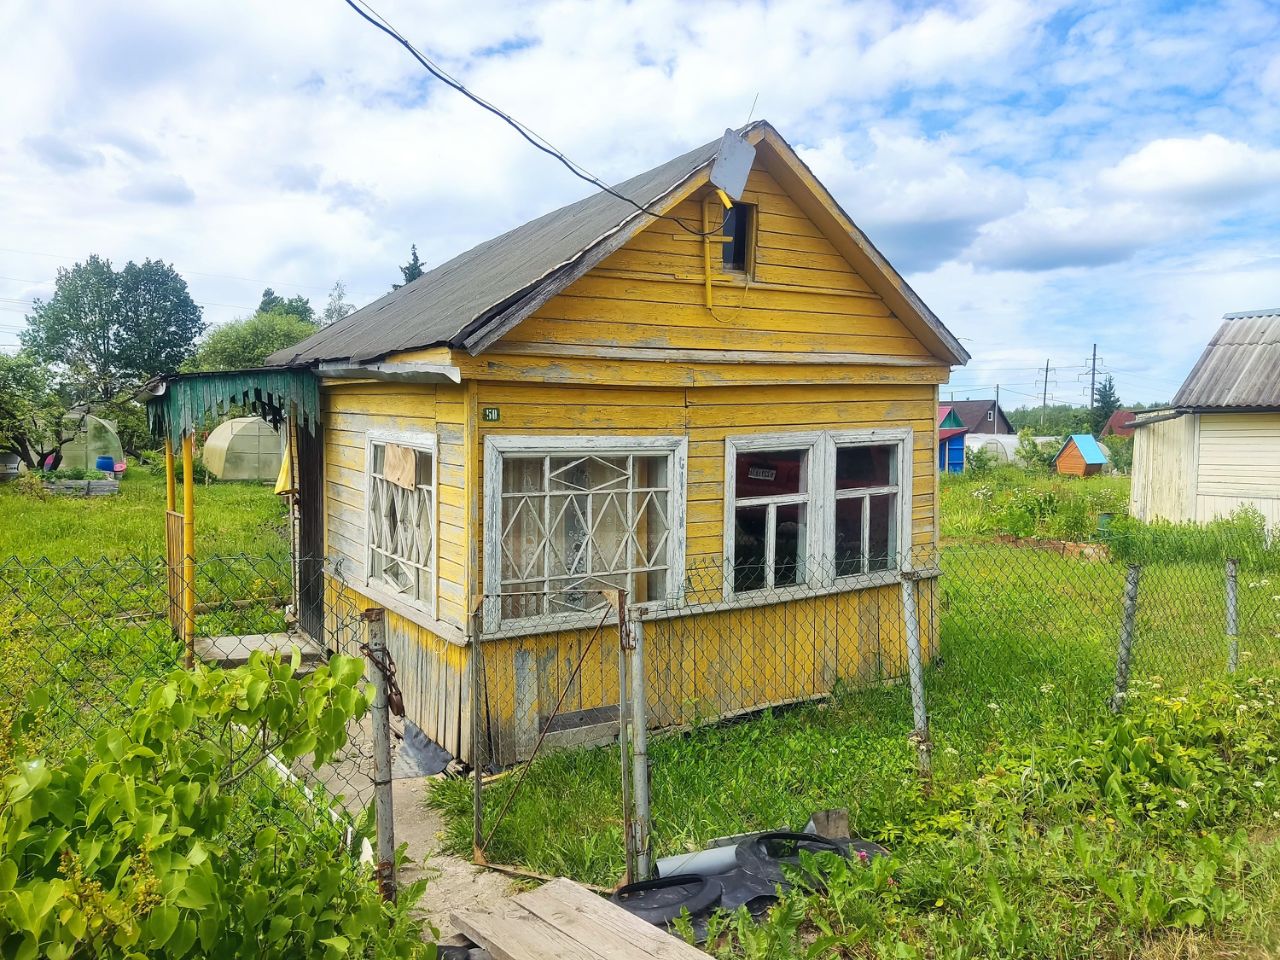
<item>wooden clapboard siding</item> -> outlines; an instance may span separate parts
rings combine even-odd
[[[688,438],[686,553],[690,596],[708,607],[647,624],[654,726],[683,724],[700,715],[729,714],[825,695],[838,681],[869,682],[902,677],[908,669],[900,583],[752,607],[723,608],[725,438],[763,433],[911,428],[910,544],[931,547],[937,539],[937,388],[950,371],[889,307],[896,294],[882,285],[888,303],[847,260],[849,240],[827,236],[795,201],[763,163],[752,172],[744,200],[758,207],[752,280],[721,273],[717,245],[708,307],[703,244],[666,220],[656,221],[477,356],[441,346],[407,351],[387,359],[456,367],[463,383],[416,386],[394,383],[325,384],[328,542],[341,553],[362,550],[365,437],[369,430],[429,429],[437,435],[438,624],[393,613],[389,632],[411,718],[440,743],[468,760],[471,649],[457,644],[470,600],[484,589],[480,545],[498,532],[484,529],[484,443],[488,436],[677,436]],[[525,757],[562,692],[564,712],[613,707],[618,699],[616,626],[483,640],[486,734],[503,764]],[[926,653],[937,638],[936,591],[927,579],[919,586],[919,625]],[[704,195],[698,193],[672,211],[688,222],[702,224]],[[497,421],[482,419],[484,408],[498,408]]]
[[[1280,526],[1280,414],[1259,412],[1231,414],[1199,414],[1196,461],[1197,470],[1193,519],[1203,522],[1230,515],[1243,507],[1251,507],[1261,511],[1269,528]]]

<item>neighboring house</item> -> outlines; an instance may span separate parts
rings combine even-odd
[[[1280,313],[1280,309],[1227,315],[1167,409],[1141,411],[1136,417],[1132,472],[1131,513],[1140,519],[1203,523],[1248,506],[1260,510],[1272,530],[1280,525]]]
[[[1086,476],[1100,472],[1108,462],[1108,455],[1095,438],[1087,434],[1070,435],[1052,461],[1056,472],[1061,475]]]
[[[965,400],[950,402],[951,408],[955,411],[966,431],[972,434],[1016,434],[1004,412],[994,400]]]
[[[905,671],[904,580],[920,577],[919,623],[927,650],[937,641],[932,560],[913,572],[913,547],[930,553],[937,543],[937,390],[969,355],[766,122],[743,129],[758,151],[745,194],[727,215],[707,183],[716,141],[617,186],[625,196],[678,218],[708,239],[603,193],[538,218],[451,260],[268,360],[275,369],[218,376],[206,390],[182,376],[153,387],[152,416],[175,439],[201,416],[202,397],[258,390],[283,409],[297,392],[304,415],[295,420],[301,568],[325,566],[326,590],[388,611],[387,634],[410,720],[456,757],[471,758],[473,643],[482,645],[487,690],[483,722],[526,754],[556,697],[608,608],[596,585],[620,586],[646,621],[646,652],[668,689],[651,699],[655,727],[825,695],[839,678],[876,680]],[[583,717],[613,708],[618,699],[616,638],[600,640],[561,709]],[[322,608],[316,596],[300,597],[300,618],[315,633]]]
[[[940,405],[938,409],[938,468],[940,472],[959,473],[964,470],[965,460],[965,428],[957,413],[948,405]]]
[[[1130,437],[1134,436],[1134,423],[1135,415],[1134,411],[1116,410],[1108,419],[1101,433],[1102,438],[1110,436]]]

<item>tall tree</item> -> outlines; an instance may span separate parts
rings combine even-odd
[[[393,284],[392,289],[395,290],[417,279],[423,275],[424,271],[422,263],[416,251],[416,243],[411,246],[411,257],[406,265],[399,267],[403,277],[403,283]]]
[[[280,296],[268,287],[263,292],[257,313],[278,313],[292,315],[306,322],[314,322],[315,318],[314,311],[308,298],[298,295],[287,299]]]
[[[15,454],[29,469],[36,469],[49,454],[56,453],[76,432],[73,425],[64,421],[69,409],[64,397],[58,392],[52,372],[27,352],[22,351],[14,355],[0,353],[0,452]]]
[[[262,366],[270,354],[300,342],[318,329],[317,325],[289,312],[257,312],[251,317],[218,326],[209,333],[182,368],[187,371],[208,371],[244,369]]]
[[[1120,400],[1115,388],[1114,378],[1108,374],[1096,388],[1094,396],[1093,414],[1091,424],[1092,433],[1096,436],[1100,435],[1103,428],[1109,419],[1120,407]]]
[[[139,265],[130,261],[119,273],[109,261],[92,254],[85,262],[58,270],[54,294],[48,301],[36,300],[21,338],[24,347],[34,359],[55,368],[83,401],[107,400],[157,374],[172,371],[190,354],[194,343],[205,328],[201,308],[192,301],[184,279],[168,264],[148,259]]]
[[[335,282],[320,318],[320,326],[327,326],[340,320],[352,313],[355,309],[354,305],[345,301],[345,284],[340,280]]]

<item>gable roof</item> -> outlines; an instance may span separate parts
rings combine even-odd
[[[1134,426],[1135,412],[1121,409],[1114,412],[1108,419],[1102,430],[1102,436],[1115,435],[1125,437],[1134,435]]]
[[[948,429],[954,429],[958,428],[963,429],[963,424],[958,415],[951,405],[940,405],[938,408],[938,427]]]
[[[616,251],[656,218],[603,191],[545,215],[467,251],[295,345],[272,354],[267,361],[272,366],[310,365],[325,361],[371,362],[396,352],[438,346],[461,347],[477,355],[557,293]],[[970,355],[836,203],[780,135],[766,121],[758,121],[737,131],[759,148],[762,144],[783,161],[795,188],[809,193],[852,245],[850,251],[865,264],[867,282],[936,356],[946,363],[964,364]],[[617,185],[617,192],[662,214],[704,183],[719,146],[720,138]]]
[[[1084,434],[1070,435],[1054,458],[1055,463],[1073,443],[1080,453],[1085,463],[1089,465],[1105,465],[1109,458],[1098,442],[1092,435]]]
[[[989,410],[996,409],[999,417],[1012,429],[1007,417],[1001,409],[997,407],[994,400],[966,400],[962,401],[952,401],[951,406],[967,430],[976,433],[990,433],[995,431],[984,429],[987,423],[986,415]]]
[[[1262,408],[1280,408],[1280,308],[1225,315],[1222,323],[1173,399],[1172,406],[1184,410]]]

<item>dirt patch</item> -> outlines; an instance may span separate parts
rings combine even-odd
[[[393,800],[395,812],[397,843],[407,844],[407,853],[411,862],[398,873],[403,884],[426,876],[428,883],[418,911],[438,929],[443,942],[452,942],[457,933],[449,922],[450,912],[477,906],[489,906],[513,893],[512,881],[500,874],[478,868],[466,861],[440,852],[444,823],[439,811],[426,808],[425,801],[434,779],[400,779],[393,781]]]

